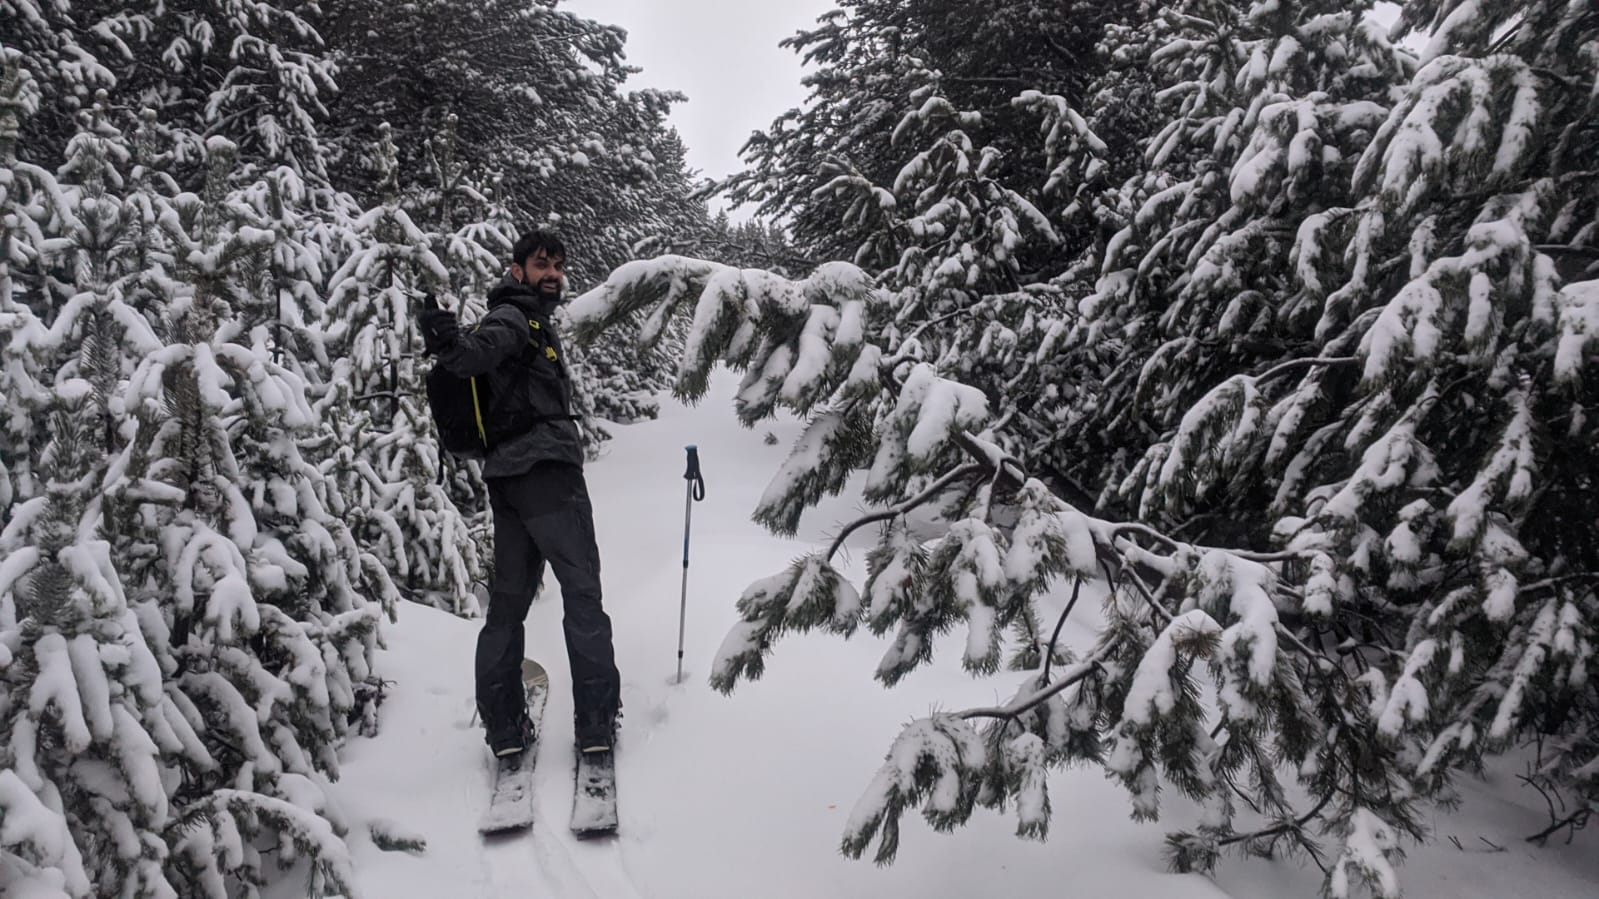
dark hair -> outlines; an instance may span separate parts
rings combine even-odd
[[[521,265],[531,256],[543,249],[548,257],[565,257],[566,253],[564,246],[559,237],[551,232],[535,228],[524,233],[515,243],[512,250],[512,264]]]

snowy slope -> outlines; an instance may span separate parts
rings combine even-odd
[[[529,654],[547,665],[554,683],[538,770],[537,823],[532,833],[484,842],[474,828],[486,798],[487,760],[479,730],[470,725],[473,624],[427,608],[407,605],[387,634],[379,669],[393,684],[378,738],[351,742],[336,795],[352,827],[350,842],[367,897],[648,897],[658,899],[1035,895],[1187,897],[1314,896],[1321,873],[1290,864],[1227,859],[1215,878],[1167,874],[1161,852],[1164,831],[1192,823],[1191,809],[1171,801],[1160,825],[1134,824],[1122,791],[1093,768],[1055,774],[1055,813],[1048,843],[1018,841],[1010,818],[980,811],[971,826],[952,835],[936,834],[917,817],[907,818],[899,860],[889,869],[847,860],[836,852],[843,821],[903,722],[933,707],[992,703],[1015,677],[978,682],[959,671],[959,648],[945,648],[935,665],[888,692],[870,680],[883,644],[872,638],[801,637],[779,645],[764,679],[723,698],[704,684],[709,660],[735,615],[733,602],[750,581],[776,572],[854,510],[854,500],[840,499],[809,515],[799,542],[770,538],[747,518],[799,427],[792,422],[745,432],[729,411],[735,380],[723,373],[702,406],[689,410],[666,400],[660,421],[618,428],[608,456],[588,469],[604,563],[607,606],[615,622],[625,708],[619,763],[621,836],[609,842],[577,843],[565,831],[571,801],[570,696],[553,577],[529,618]],[[1441,836],[1458,835],[1467,852],[1446,843],[1414,851],[1402,872],[1409,896],[1592,896],[1599,892],[1599,842],[1590,831],[1573,845],[1534,851],[1521,840],[1545,821],[1536,795],[1522,793],[1509,776],[1471,787],[1462,813],[1437,818]],[[685,684],[674,685],[684,497],[683,445],[700,445],[709,494],[695,507]],[[428,840],[421,854],[380,851],[367,835],[372,822]],[[761,440],[768,429],[780,438],[776,446]],[[1479,836],[1507,848],[1493,853]]]

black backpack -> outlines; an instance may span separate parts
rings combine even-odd
[[[519,409],[514,401],[510,410],[497,408],[489,376],[461,377],[436,362],[427,375],[425,385],[428,402],[443,449],[460,460],[482,460],[497,442],[526,433],[540,423],[560,420],[579,421],[582,417],[574,415],[553,416],[532,414],[530,410]],[[531,340],[526,352],[536,353],[541,347]],[[530,321],[537,339],[538,324]],[[430,295],[424,302],[436,302]]]
[[[434,363],[426,378],[426,394],[442,447],[450,454],[461,460],[484,459],[490,446],[484,416],[489,407],[488,378],[463,378],[449,371],[442,365]]]

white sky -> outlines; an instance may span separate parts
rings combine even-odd
[[[687,145],[689,165],[704,177],[722,178],[742,168],[737,152],[752,131],[766,127],[778,115],[804,101],[799,55],[778,45],[781,40],[815,24],[816,17],[835,7],[832,0],[567,0],[562,7],[600,22],[627,29],[626,52],[628,63],[643,70],[628,81],[627,88],[647,87],[678,90],[688,95],[688,102],[677,104],[670,119]]]

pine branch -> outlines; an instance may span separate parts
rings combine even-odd
[[[1592,805],[1588,805],[1574,812],[1565,818],[1554,822],[1549,827],[1538,833],[1527,837],[1526,841],[1542,846],[1547,844],[1548,839],[1560,830],[1569,828],[1566,842],[1570,844],[1575,837],[1576,832],[1586,827],[1596,808]]]
[[[1060,681],[1027,696],[1001,707],[969,709],[956,714],[955,717],[969,720],[982,717],[1013,720],[1087,677],[1102,668],[1101,662],[1112,655],[1113,643],[1100,647],[1085,660],[1069,668]]]
[[[1361,360],[1357,357],[1343,357],[1313,358],[1291,360],[1280,364],[1253,378],[1257,386],[1275,378],[1280,377],[1305,368],[1312,368],[1318,366],[1343,366],[1359,364]]]
[[[982,472],[985,466],[977,464],[965,464],[947,473],[920,494],[887,510],[860,518],[846,526],[834,540],[823,558],[830,561],[853,532],[869,524],[893,519],[914,510],[935,498],[952,484],[968,476]]]
[[[1269,828],[1249,833],[1238,834],[1219,840],[1218,844],[1224,846],[1250,840],[1268,838],[1292,832],[1297,832],[1311,821],[1315,819],[1330,802],[1336,793],[1329,792],[1306,814],[1290,822],[1284,822]]]
[[[1249,561],[1265,564],[1301,560],[1309,557],[1310,553],[1298,551],[1285,551],[1266,553],[1230,548],[1212,547],[1181,542],[1146,525],[1134,522],[1118,523],[1113,530],[1113,538],[1131,534],[1135,534],[1163,544],[1171,551],[1186,548],[1201,553],[1219,550]]]

